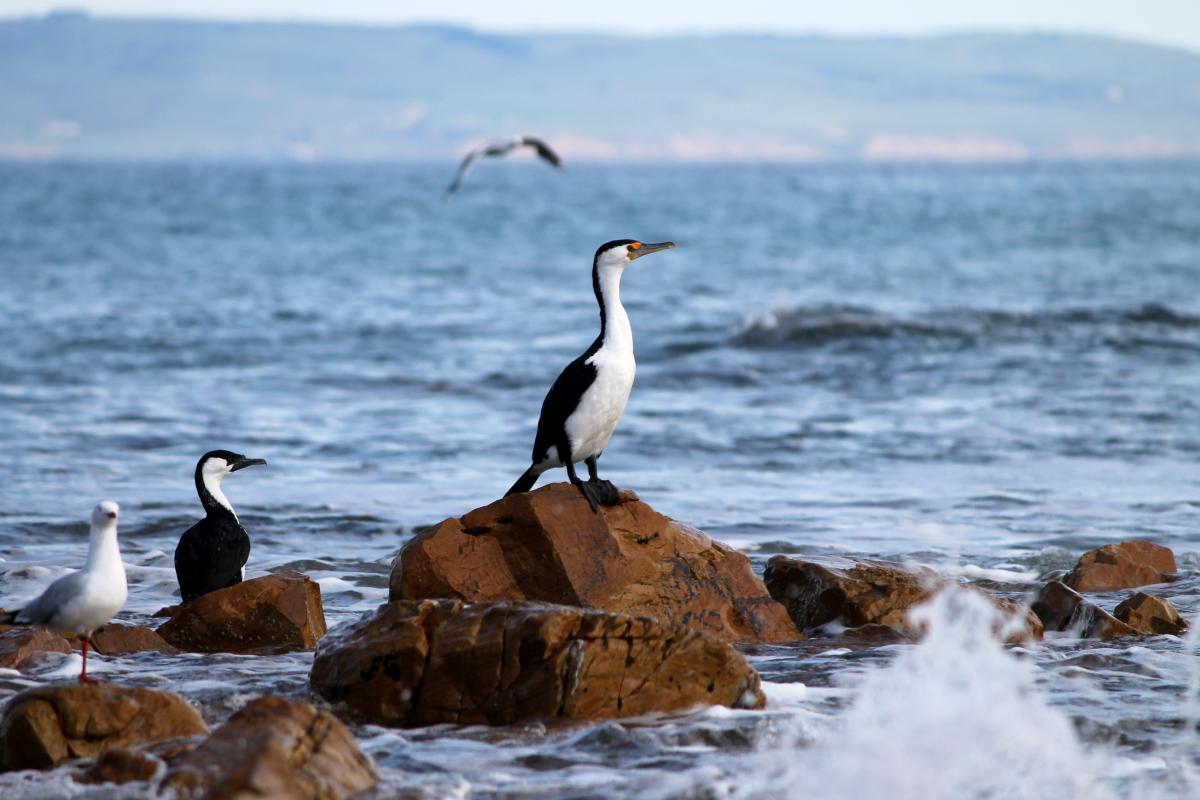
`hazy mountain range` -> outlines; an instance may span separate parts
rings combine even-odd
[[[138,20],[57,14],[0,22],[0,157],[443,158],[482,138],[519,133],[544,134],[570,158],[817,159],[1012,159],[1054,157],[1200,156],[1200,53],[1094,36],[987,32],[921,37],[842,38],[794,35],[696,35],[644,38],[594,34],[494,34],[447,26],[364,27],[344,25]]]

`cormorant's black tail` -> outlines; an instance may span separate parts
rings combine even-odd
[[[537,480],[541,472],[536,470],[536,465],[533,465],[523,473],[506,493],[506,497],[510,495],[529,491]]]
[[[21,613],[22,609],[16,609],[16,610],[0,613],[0,624],[15,625],[22,624],[17,622],[17,616]]]

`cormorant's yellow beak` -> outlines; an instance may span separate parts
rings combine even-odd
[[[675,248],[676,244],[672,242],[651,243],[633,242],[627,246],[628,258],[632,260],[660,251]]]

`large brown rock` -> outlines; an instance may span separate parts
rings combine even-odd
[[[1084,554],[1063,582],[1072,589],[1081,592],[1106,592],[1166,582],[1175,579],[1177,569],[1174,554],[1169,548],[1147,541],[1132,540],[1103,546]]]
[[[63,637],[39,627],[11,627],[0,634],[0,668],[21,669],[41,654],[49,652],[68,653],[71,649],[69,642]]]
[[[172,646],[188,652],[273,653],[313,649],[326,630],[319,585],[300,573],[288,572],[259,577],[204,595],[192,602],[174,608],[172,617],[157,629],[157,633]]]
[[[559,718],[589,720],[674,711],[705,704],[757,709],[765,703],[757,674],[731,645],[688,627],[665,626],[650,618],[536,603],[465,603],[453,600],[395,601],[330,635],[319,647],[311,673],[311,687],[331,702],[340,703],[366,719],[387,724],[424,725],[437,723],[506,724],[526,720]]]
[[[207,728],[197,711],[181,697],[172,693],[137,687],[125,687],[108,684],[38,686],[18,694],[9,702],[0,721],[0,770],[45,769],[70,759],[95,756],[103,752],[140,742],[206,733]]]
[[[794,622],[802,629],[807,630],[834,622],[853,628],[870,625],[884,625],[908,635],[921,634],[909,621],[908,614],[913,607],[926,601],[948,582],[930,569],[893,562],[843,559],[831,559],[825,562],[776,555],[768,563],[764,577],[767,588],[773,597],[786,607]],[[1005,638],[1011,642],[1042,638],[1042,624],[1032,613],[1011,601],[989,596],[1007,619],[1019,622],[1015,632],[1004,626]]]
[[[732,642],[746,643],[791,641],[802,638],[782,607],[771,599],[745,556],[695,529],[662,516],[630,491],[621,492],[619,504],[593,512],[575,487],[562,482],[503,499],[423,531],[404,547],[391,570],[390,599],[454,598],[474,601],[529,600],[655,617],[665,624],[682,624]]]
[[[1145,634],[1164,634],[1181,635],[1188,629],[1188,623],[1179,614],[1176,608],[1166,599],[1141,592],[1137,592],[1119,604],[1114,611],[1114,617]]]
[[[326,800],[364,791],[377,783],[378,775],[370,759],[362,752],[349,729],[335,717],[308,704],[293,702],[280,697],[264,697],[250,702],[197,747],[170,759],[170,768],[159,790],[168,790],[179,800],[206,798],[229,800],[244,798],[306,798]]]
[[[1046,630],[1059,631],[1074,630],[1081,637],[1108,640],[1122,636],[1137,635],[1138,631],[1098,606],[1088,601],[1081,595],[1060,581],[1049,581],[1040,591],[1032,606],[1032,610],[1041,620]]]

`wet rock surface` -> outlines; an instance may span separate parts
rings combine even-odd
[[[1060,581],[1049,581],[1040,591],[1031,607],[1041,620],[1046,630],[1075,632],[1082,637],[1108,640],[1122,636],[1137,635],[1138,631],[1090,601]]]
[[[537,603],[465,603],[454,600],[395,601],[330,635],[320,646],[311,671],[311,687],[321,695],[364,718],[385,724],[426,725],[438,723],[507,724],[528,720],[570,719],[592,720],[680,710],[706,704],[758,709],[765,703],[757,674],[729,644],[687,627],[663,625],[650,618]]]
[[[1176,578],[1177,567],[1173,550],[1149,541],[1131,540],[1107,545],[1085,553],[1063,581],[1065,585],[1079,592],[1104,592],[1133,588],[1170,581]]]
[[[1138,592],[1120,603],[1115,609],[1113,615],[1120,621],[1145,634],[1162,634],[1181,635],[1187,631],[1188,623],[1180,615],[1172,603],[1168,600],[1142,592]]]
[[[207,728],[199,714],[186,700],[176,694],[143,688],[102,684],[84,685],[72,684],[45,686],[27,690],[17,695],[8,703],[0,720],[0,770],[45,769],[67,760],[98,755],[103,752],[141,742],[207,733]]]
[[[120,785],[132,782],[145,782],[156,778],[165,768],[164,762],[150,753],[136,750],[118,749],[104,752],[76,778],[77,782],[87,784],[99,784],[104,783]]]
[[[205,595],[190,603],[164,610],[172,612],[170,618],[157,629],[157,634],[173,647],[189,652],[274,653],[313,649],[326,630],[319,585],[300,573],[288,572],[259,577]]]
[[[842,559],[825,562],[777,555],[769,561],[764,574],[765,583],[772,596],[785,606],[797,626],[804,630],[835,624],[862,631],[863,636],[886,640],[874,626],[887,626],[905,638],[920,635],[920,631],[909,622],[908,614],[913,607],[929,599],[946,581],[930,569],[892,562]],[[1042,626],[1037,617],[1013,601],[995,598],[988,594],[1006,619],[1014,619],[1015,625],[1004,627],[1003,636],[1008,642],[1042,638]]]
[[[21,669],[45,653],[69,653],[71,649],[70,643],[63,637],[39,627],[1,626],[7,629],[0,633],[0,668],[13,669]]]
[[[622,491],[619,503],[595,514],[573,486],[559,482],[528,493],[508,497],[460,517],[448,519],[421,533],[405,546],[393,567],[390,582],[391,600],[448,598],[478,601],[531,600],[654,617],[666,624],[682,624],[734,643],[786,642],[802,638],[783,608],[770,597],[745,556],[701,532],[661,515],[630,491]]]
[[[142,652],[178,653],[179,649],[172,646],[153,629],[143,626],[124,625],[110,623],[99,628],[91,636],[91,647],[97,652],[103,655],[114,656],[125,655]],[[77,639],[71,642],[72,647],[79,650],[82,645],[81,640]]]
[[[371,788],[379,779],[371,760],[362,752],[349,729],[334,716],[305,703],[293,702],[280,697],[263,697],[250,702],[196,747],[169,759],[169,769],[159,788],[182,800],[204,798],[340,798]]]

